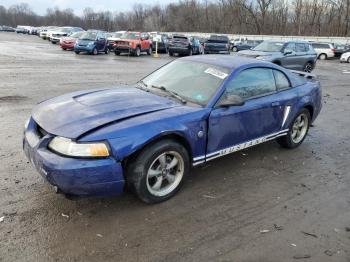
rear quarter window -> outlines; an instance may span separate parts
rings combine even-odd
[[[287,89],[291,87],[290,83],[288,79],[285,75],[285,74],[277,70],[273,70],[274,78],[275,76],[276,87],[278,91]]]

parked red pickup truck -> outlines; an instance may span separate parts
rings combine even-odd
[[[121,39],[114,42],[113,47],[115,54],[115,55],[119,55],[122,53],[127,53],[136,56],[140,56],[142,52],[146,52],[149,55],[153,54],[152,53],[152,42],[153,41],[149,40],[149,36],[147,33],[137,32],[127,32],[121,36]]]

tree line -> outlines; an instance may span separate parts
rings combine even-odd
[[[87,29],[99,29],[108,31],[127,30],[178,32],[192,32],[240,34],[263,34],[286,35],[331,36],[349,36],[350,27],[350,0],[179,0],[178,2],[165,5],[153,4],[155,5],[135,4],[128,12],[95,11],[91,8],[85,8],[81,16],[76,15],[71,9],[48,8],[45,15],[37,15],[27,3],[17,4],[6,8],[0,5],[0,25],[16,26],[21,25],[42,26],[46,25],[69,26],[77,26]]]

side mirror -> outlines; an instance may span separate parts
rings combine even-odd
[[[224,97],[219,101],[218,106],[221,107],[239,106],[241,106],[245,103],[241,97],[237,95],[225,95],[225,97]]]

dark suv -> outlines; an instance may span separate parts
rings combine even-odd
[[[317,59],[317,55],[311,44],[307,42],[303,41],[289,41],[285,42],[279,41],[265,41],[250,50],[246,50],[238,52],[238,55],[252,57],[261,60],[269,61],[273,63],[277,64],[289,69],[310,72],[314,69]]]

